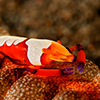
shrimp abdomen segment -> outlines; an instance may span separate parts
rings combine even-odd
[[[6,55],[12,58],[13,59],[17,60],[22,61],[25,59],[28,64],[29,62],[27,58],[27,45],[25,45],[25,40],[26,42],[27,38],[21,38],[13,36],[1,36],[0,39],[0,51],[4,53]]]

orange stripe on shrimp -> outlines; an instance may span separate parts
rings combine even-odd
[[[1,36],[0,39],[0,52],[1,52],[6,55],[12,59],[16,60],[14,61],[19,61],[24,64],[28,66],[23,69],[32,72],[33,74],[45,76],[55,76],[68,75],[73,73],[73,68],[55,69],[40,69],[40,66],[44,67],[45,64],[49,64],[53,61],[62,62],[71,62],[71,63],[75,61],[76,60],[76,56],[72,54],[73,51],[78,50],[79,62],[79,64],[77,68],[80,71],[78,72],[82,72],[84,67],[85,61],[85,53],[82,46],[80,45],[76,45],[68,49],[63,46],[62,46],[60,41],[56,42],[51,40],[41,39],[28,39],[23,37],[9,36]],[[20,71],[21,69],[21,68],[19,69]],[[19,70],[18,69],[14,69],[17,70]],[[72,72],[69,72],[70,71]]]

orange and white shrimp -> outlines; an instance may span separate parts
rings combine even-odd
[[[0,39],[0,52],[15,60],[19,61],[24,64],[29,65],[29,66],[25,68],[30,71],[30,69],[34,70],[34,74],[38,75],[51,76],[58,76],[68,74],[74,73],[72,72],[66,72],[72,70],[73,68],[56,69],[40,69],[39,66],[43,66],[42,67],[46,64],[48,64],[52,61],[63,62],[74,62],[76,60],[76,56],[72,54],[73,51],[78,50],[79,62],[79,64],[77,68],[80,71],[78,72],[82,72],[83,68],[84,68],[85,60],[85,53],[82,46],[78,44],[70,48],[65,48],[65,47],[61,45],[59,41],[57,42],[51,40],[43,39],[34,39],[32,38],[30,39],[22,37],[12,36],[1,36]],[[29,67],[30,65],[32,67]]]

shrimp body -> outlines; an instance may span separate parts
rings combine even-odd
[[[15,60],[17,60],[23,63],[24,64],[34,66],[36,67],[34,68],[39,70],[36,72],[39,74],[45,73],[43,72],[47,73],[49,72],[51,73],[55,72],[59,73],[60,76],[63,70],[51,70],[51,72],[48,69],[47,71],[43,69],[38,69],[38,67],[36,66],[45,66],[43,65],[48,64],[52,61],[65,62],[74,62],[76,57],[73,55],[71,51],[73,51],[77,49],[79,50],[79,60],[82,64],[78,67],[79,70],[80,66],[83,66],[84,68],[85,58],[85,54],[83,49],[81,45],[76,45],[68,49],[67,49],[58,42],[52,41],[53,40],[41,39],[36,39],[32,38],[30,39],[22,37],[10,36],[1,36],[0,39],[0,52]]]
[[[22,61],[26,64],[31,65],[41,65],[40,56],[41,58],[42,52],[42,48],[48,48],[50,46],[51,42],[51,41],[44,40],[34,39],[29,39],[22,37],[24,38],[12,36],[1,36],[0,39],[0,51],[7,55],[8,56],[16,60]]]

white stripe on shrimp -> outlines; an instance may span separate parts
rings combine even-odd
[[[26,39],[27,38],[21,38],[14,36],[1,36],[0,39],[0,46],[4,46],[3,45],[6,41],[7,46],[11,46],[14,42],[14,45],[16,45]]]
[[[28,58],[31,63],[31,64],[36,65],[41,65],[40,58],[43,52],[42,51],[43,48],[47,48],[51,45],[52,41],[50,40],[42,39],[44,40],[34,39],[28,39],[30,40],[26,41],[26,45],[28,46],[28,50],[27,55]]]

